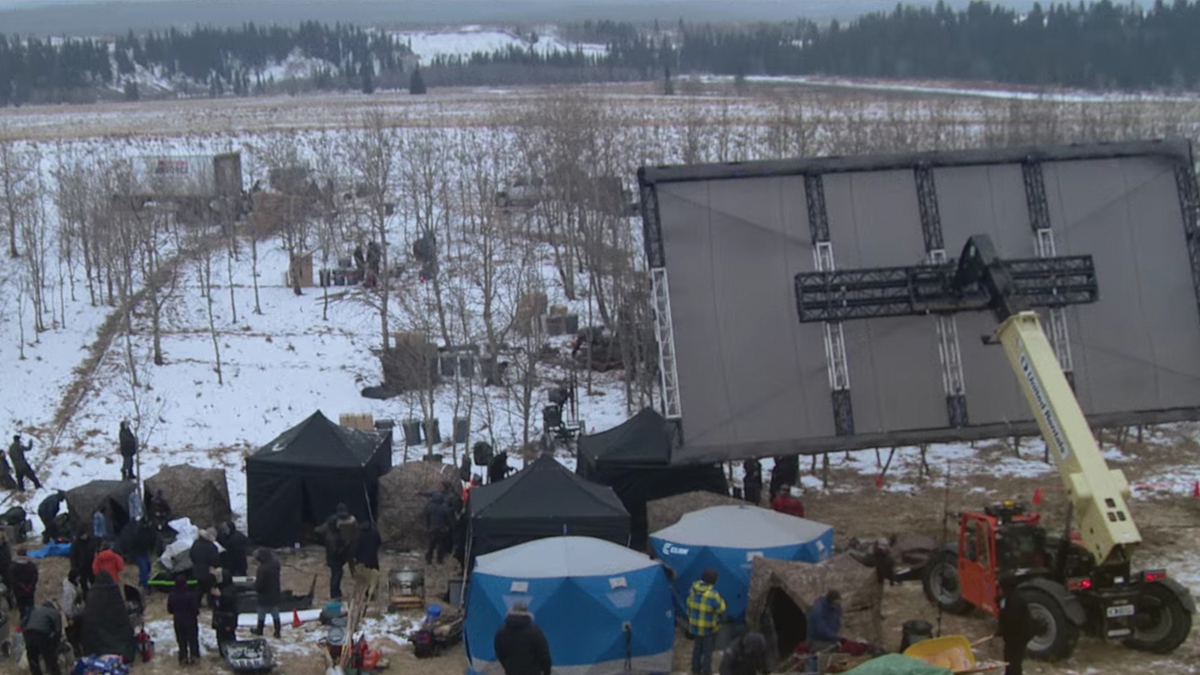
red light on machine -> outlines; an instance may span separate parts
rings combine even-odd
[[[1093,584],[1092,580],[1087,578],[1077,579],[1069,580],[1067,584],[1069,590],[1075,591],[1086,590],[1090,589]]]
[[[1153,571],[1147,571],[1143,573],[1143,581],[1148,583],[1162,580],[1166,578],[1167,576],[1166,572],[1162,570],[1157,570]]]

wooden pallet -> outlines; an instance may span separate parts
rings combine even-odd
[[[391,597],[389,601],[389,608],[394,608],[400,610],[405,610],[422,609],[424,606],[424,600],[419,596],[396,595]]]

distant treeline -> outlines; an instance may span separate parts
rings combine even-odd
[[[293,53],[323,62],[312,76],[324,88],[374,89],[374,78],[404,71],[404,59],[412,54],[406,45],[387,34],[346,25],[331,26],[308,21],[295,28],[249,24],[237,29],[196,28],[190,31],[172,30],[138,35],[131,33],[115,40],[75,39],[52,40],[0,35],[0,106],[27,103],[95,100],[98,91],[116,84],[124,87],[125,97],[138,97],[135,74],[139,67],[168,80],[182,76],[195,85],[206,87],[210,94],[249,94],[265,88],[272,76],[263,74],[268,66],[283,62]]]
[[[901,6],[890,12],[870,14],[843,25],[835,21],[822,27],[808,20],[748,26],[689,25],[682,20],[667,27],[592,20],[560,27],[559,36],[573,42],[606,45],[605,54],[544,47],[537,34],[522,35],[523,44],[462,56],[440,56],[425,64],[429,86],[520,84],[670,78],[677,74],[768,75],[816,75],[987,80],[1021,84],[1130,89],[1200,88],[1200,0],[1159,1],[1151,7],[1102,1],[1093,3],[1036,5],[1026,13],[980,1],[956,11],[942,3]],[[355,27],[307,22],[296,28],[247,26],[225,30],[201,28],[121,37],[114,41],[90,39],[45,40],[0,36],[0,105],[96,99],[97,92],[124,86],[126,98],[138,98],[137,86],[130,86],[138,66],[167,78],[182,76],[199,91],[181,88],[188,93],[239,94],[308,88],[373,90],[377,86],[403,86],[410,81],[405,66],[414,62],[408,46],[389,34]],[[292,53],[319,60],[321,64],[301,86],[272,82],[266,67],[284,61]]]

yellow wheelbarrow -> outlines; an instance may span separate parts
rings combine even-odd
[[[977,664],[972,644],[965,636],[953,635],[930,639],[914,644],[904,651],[904,655],[927,663],[931,665],[947,669],[958,675],[966,675],[970,673],[978,673],[1002,667],[992,664],[981,667]]]

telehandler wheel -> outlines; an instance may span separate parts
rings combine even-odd
[[[1021,594],[1027,602],[1034,621],[1035,631],[1034,637],[1027,643],[1027,654],[1036,659],[1053,661],[1069,658],[1079,637],[1079,628],[1069,617],[1059,601],[1051,594],[1043,590],[1027,587],[1018,587],[1016,592]]]
[[[969,612],[973,607],[962,598],[961,586],[957,566],[957,555],[949,551],[944,551],[939,553],[928,562],[922,580],[926,597],[933,603],[948,613],[961,615]]]
[[[1192,616],[1184,607],[1175,593],[1161,584],[1152,583],[1145,586],[1135,602],[1136,611],[1133,637],[1125,641],[1125,645],[1131,648],[1161,654],[1170,653],[1182,644],[1190,634],[1192,626]]]

